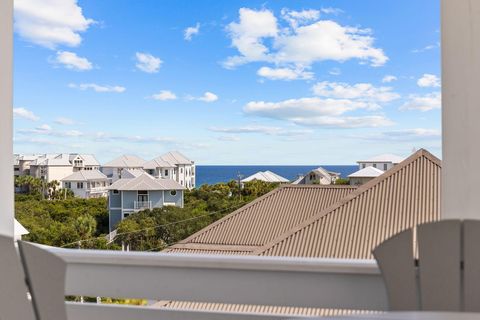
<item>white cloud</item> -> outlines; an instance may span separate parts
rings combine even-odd
[[[77,0],[14,0],[15,21],[14,26],[17,33],[26,40],[31,42],[48,48],[53,49],[59,45],[65,45],[73,47],[78,46],[82,40],[80,33],[86,31],[95,20],[88,19],[83,15],[82,8],[77,4]]]
[[[355,128],[376,127],[380,127],[389,126],[394,124],[391,120],[381,115],[375,115],[371,116],[353,116],[331,117],[325,116],[306,118],[301,118],[294,121],[298,124],[313,126],[329,127],[346,128]]]
[[[120,86],[116,86],[100,85],[92,83],[74,84],[72,83],[68,85],[71,88],[75,88],[81,90],[86,90],[90,89],[96,92],[103,93],[107,92],[120,93],[124,92],[127,88]]]
[[[136,59],[137,61],[136,66],[138,69],[147,73],[156,73],[158,72],[163,61],[159,58],[147,53],[136,52]]]
[[[218,100],[218,96],[216,94],[206,91],[203,96],[198,98],[197,99],[197,100],[207,102],[213,102]]]
[[[33,121],[38,121],[39,119],[39,117],[37,116],[31,111],[24,108],[14,108],[13,111],[14,117],[19,118],[21,118]]]
[[[64,125],[74,125],[75,123],[75,121],[69,118],[63,117],[59,117],[53,121],[57,124]]]
[[[434,92],[429,94],[423,95],[418,95],[414,94],[409,96],[409,100],[400,107],[400,110],[418,110],[423,112],[435,109],[441,109],[441,92]]]
[[[422,48],[418,49],[414,49],[413,48],[412,53],[419,53],[435,49],[440,47],[440,43],[438,43],[434,44],[428,45]]]
[[[153,99],[161,101],[173,100],[177,99],[177,96],[172,92],[167,90],[163,90],[158,93],[151,96]]]
[[[242,7],[239,11],[239,23],[233,22],[226,26],[232,41],[232,46],[239,50],[240,56],[236,56],[230,57],[224,62],[224,66],[228,68],[232,68],[240,64],[255,61],[269,61],[268,54],[269,49],[263,43],[263,38],[272,37],[276,37],[278,33],[277,20],[271,11],[267,10],[261,10],[257,11]]]
[[[308,134],[312,132],[311,130],[299,129],[294,130],[290,129],[287,129],[279,127],[268,126],[250,125],[245,126],[235,127],[213,127],[209,128],[210,131],[223,133],[236,134],[246,134],[257,133],[269,135],[290,136],[298,136]]]
[[[389,83],[397,80],[397,77],[392,75],[387,75],[383,77],[382,80],[383,83]]]
[[[284,68],[278,68],[262,67],[257,71],[257,75],[271,80],[296,80],[303,79],[301,80],[309,79],[313,79],[313,73],[297,68],[298,69]]]
[[[303,25],[312,21],[318,20],[320,16],[320,12],[321,11],[312,9],[308,10],[296,11],[286,9],[282,9],[281,14],[282,18],[286,20],[294,29],[301,25]]]
[[[200,24],[198,23],[193,27],[189,27],[184,30],[184,39],[188,41],[191,41],[192,37],[195,35],[199,34],[200,28]]]
[[[406,129],[387,131],[376,134],[367,135],[363,136],[355,136],[358,138],[366,140],[387,141],[407,141],[430,140],[439,140],[441,137],[441,131],[436,129],[415,128],[411,129]]]
[[[62,64],[65,68],[78,71],[82,71],[91,70],[93,66],[91,62],[86,58],[82,57],[80,57],[75,53],[67,51],[58,51],[55,59],[55,63]]]
[[[83,133],[77,130],[60,131],[54,130],[51,126],[47,124],[43,124],[43,125],[37,127],[33,129],[23,129],[17,130],[17,133],[24,134],[29,134],[42,135],[58,137],[79,137],[84,135]]]
[[[338,68],[332,68],[329,72],[330,75],[332,75],[336,76],[341,75],[341,70]]]
[[[331,98],[348,99],[355,99],[361,101],[380,103],[384,103],[392,101],[399,98],[399,94],[393,92],[391,87],[376,87],[368,83],[359,83],[352,85],[346,83],[342,83],[323,81],[314,85],[312,89],[315,95]]]
[[[221,136],[217,138],[218,140],[222,141],[226,141],[231,142],[240,141],[240,138],[236,136]]]
[[[368,62],[373,66],[382,66],[388,59],[383,50],[373,46],[374,39],[370,30],[343,26],[331,20],[317,20],[319,15],[314,11],[284,11],[283,17],[290,21],[290,25],[284,28],[278,24],[277,19],[271,11],[264,9],[258,11],[242,7],[239,11],[239,22],[233,22],[228,25],[227,29],[232,42],[232,46],[238,50],[239,55],[228,57],[224,63],[225,68],[233,68],[244,63],[264,61],[279,64],[292,64],[305,67],[320,61],[331,60],[341,62],[352,59],[359,59],[364,63]]]
[[[324,99],[316,97],[311,97],[307,98],[291,99],[278,102],[252,101],[248,103],[243,109],[247,113],[274,118],[284,119],[285,118],[294,120],[298,118],[320,116],[338,116],[343,114],[346,112],[361,109],[371,109],[371,105],[367,103],[358,101],[354,101],[347,99]]]
[[[441,87],[440,80],[436,75],[430,74],[423,74],[423,76],[422,77],[418,79],[417,84],[418,86],[423,87]]]

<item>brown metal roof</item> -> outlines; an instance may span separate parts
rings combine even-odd
[[[368,182],[331,207],[323,210],[254,252],[258,255],[308,257],[346,258],[353,259],[372,259],[371,250],[385,239],[407,228],[413,227],[417,224],[435,220],[439,218],[440,208],[440,184],[441,164],[440,160],[428,152],[422,149],[382,175]]]
[[[251,253],[256,249],[266,244],[290,229],[343,198],[356,189],[351,186],[328,186],[310,185],[306,186],[292,185],[284,185],[257,199],[221,219],[166,250],[170,252],[179,252],[188,248],[191,254],[195,249],[197,252],[218,251],[246,252]]]

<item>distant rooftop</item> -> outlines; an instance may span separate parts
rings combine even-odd
[[[273,172],[266,170],[268,171],[258,172],[240,181],[245,182],[249,182],[255,180],[256,180],[275,183],[287,183],[290,181],[289,180]]]
[[[397,155],[391,154],[383,154],[364,160],[357,161],[357,163],[361,163],[368,162],[366,163],[375,162],[390,162],[396,164],[397,164],[403,161],[406,158]]]
[[[364,168],[353,173],[348,176],[350,178],[354,177],[358,178],[363,177],[375,177],[379,176],[385,172],[381,170],[380,169],[369,166],[369,167]]]
[[[80,170],[62,179],[62,181],[93,181],[104,180],[108,180],[107,176],[98,170]]]
[[[144,173],[134,178],[123,178],[118,180],[111,185],[108,189],[111,190],[129,191],[142,190],[150,191],[161,190],[183,190],[186,188],[181,185],[175,181],[171,179],[157,179],[146,173]]]
[[[104,167],[125,168],[142,168],[145,163],[145,160],[137,156],[133,155],[123,155],[101,166]]]

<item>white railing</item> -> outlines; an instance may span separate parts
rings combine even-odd
[[[152,209],[152,201],[134,201],[134,210],[139,210]]]
[[[365,310],[387,310],[387,298],[383,282],[375,262],[370,260],[300,259],[296,258],[195,255],[80,250],[49,248],[49,251],[58,255],[67,263],[65,295],[110,297],[117,298],[139,298],[151,300],[168,300],[299,307],[330,308]],[[266,315],[210,312],[199,310],[187,311],[147,307],[68,303],[67,307],[69,319],[90,319],[90,316],[96,314],[98,319],[148,319],[178,317],[182,319],[280,319],[292,317]]]
[[[92,187],[89,189],[87,190],[91,193],[102,193],[107,192],[107,187],[105,186],[101,186],[103,187]]]

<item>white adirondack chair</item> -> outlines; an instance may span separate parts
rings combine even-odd
[[[394,311],[407,310],[446,311],[457,311],[480,312],[480,221],[472,220],[444,220],[438,222],[428,223],[420,225],[416,229],[408,229],[388,239],[375,248],[373,252],[385,281],[390,309]]]

